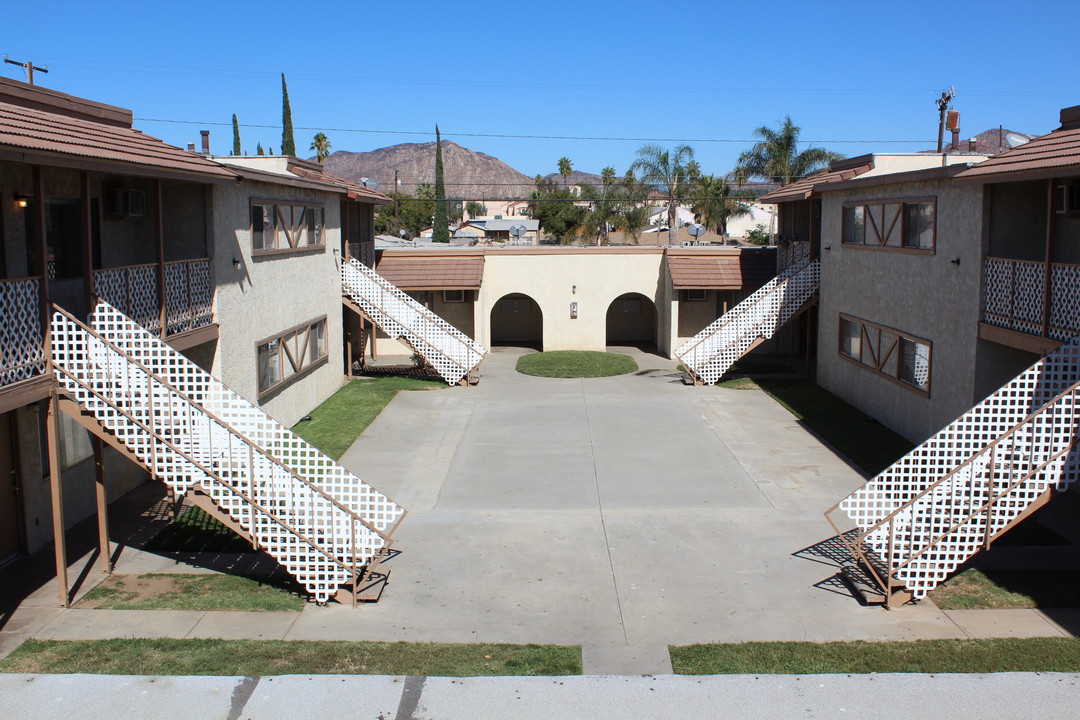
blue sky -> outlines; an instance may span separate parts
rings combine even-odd
[[[328,3],[159,1],[39,2],[9,7],[0,34],[0,53],[50,67],[38,85],[133,109],[137,128],[179,146],[198,141],[201,128],[211,129],[212,151],[224,154],[231,148],[230,115],[239,115],[244,150],[254,154],[256,144],[280,148],[280,72],[287,75],[297,146],[305,153],[315,131],[325,131],[335,150],[365,151],[401,142],[429,142],[437,122],[445,138],[498,157],[528,175],[555,171],[558,157],[570,157],[576,169],[595,172],[609,164],[622,174],[645,138],[688,141],[706,173],[729,172],[761,124],[773,126],[788,113],[802,129],[802,139],[849,155],[932,148],[937,132],[935,97],[954,85],[963,137],[996,126],[1039,135],[1056,127],[1059,108],[1080,103],[1076,30],[1080,25],[1080,3],[1073,0],[910,2],[636,2],[370,2]],[[482,135],[613,138],[629,140],[497,138]],[[22,79],[22,69],[2,64],[3,77]]]

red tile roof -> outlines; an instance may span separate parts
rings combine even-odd
[[[776,273],[776,252],[772,249],[730,251],[684,250],[669,249],[667,253],[667,263],[673,286],[677,289],[756,289],[772,279]]]
[[[297,159],[291,159],[288,164],[288,170],[296,175],[339,187],[345,189],[350,198],[370,201],[375,204],[388,205],[393,203],[392,199],[381,193],[349,180],[331,174],[324,171],[321,166],[311,162]]]
[[[777,203],[808,199],[817,186],[839,181],[851,179],[868,171],[874,167],[873,161],[868,159],[852,166],[851,160],[846,160],[835,162],[826,170],[804,178],[770,192],[758,198],[759,203]],[[855,158],[856,162],[863,158]]]
[[[481,254],[462,256],[435,256],[413,257],[389,256],[384,254],[377,266],[377,272],[398,287],[405,290],[458,289],[476,289],[480,287],[483,278],[484,258]]]
[[[25,153],[67,156],[111,164],[132,165],[159,171],[161,175],[190,174],[225,180],[236,178],[236,174],[200,155],[172,146],[132,128],[6,103],[0,103],[0,148],[21,151]]]
[[[1080,172],[1080,128],[1056,130],[1045,135],[1035,138],[1029,142],[996,155],[961,173],[957,177],[961,179],[975,178],[986,179],[1020,179],[1019,175],[1028,176],[1037,175],[1043,177],[1059,172],[1063,174],[1075,174]]]

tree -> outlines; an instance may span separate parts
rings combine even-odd
[[[558,160],[558,172],[564,178],[563,185],[569,187],[569,179],[572,173],[572,163],[570,159],[564,156]]]
[[[435,183],[435,213],[434,211],[432,241],[446,243],[450,242],[448,211],[445,194],[444,172],[441,145],[441,136],[436,123]]]
[[[539,221],[539,225],[548,233],[556,237],[564,244],[570,242],[577,228],[581,226],[586,210],[575,203],[577,199],[569,188],[561,187],[552,179],[537,174],[535,181],[536,188],[530,195],[528,206],[528,213],[530,217]]]
[[[281,154],[284,156],[295,156],[296,152],[291,114],[291,110],[285,76],[283,72],[281,75],[282,87],[282,122],[283,128],[282,135]]]
[[[316,152],[317,161],[321,163],[330,155],[329,151],[332,146],[326,135],[320,131],[314,137],[309,149]]]
[[[375,229],[377,233],[398,236],[404,231],[407,238],[417,237],[422,230],[430,226],[434,210],[433,189],[429,183],[419,186],[417,196],[394,192],[387,193],[389,197],[395,200],[399,208],[398,217],[395,217],[394,208],[390,205],[381,206],[376,210]]]
[[[606,167],[601,171],[602,184],[598,187],[590,185],[583,186],[582,198],[590,202],[590,206],[582,221],[582,235],[589,239],[596,239],[597,244],[607,244],[609,230],[617,226],[628,204],[627,194],[620,181],[616,180],[615,171],[613,167]]]
[[[681,200],[689,196],[694,178],[693,174],[696,163],[692,165],[694,154],[693,148],[687,145],[679,145],[672,152],[659,145],[643,145],[637,152],[638,158],[630,165],[630,170],[640,174],[640,180],[645,185],[661,195],[667,207],[667,217],[669,232],[669,243],[674,244],[677,232],[676,219],[676,210]]]
[[[261,142],[260,141],[257,145],[256,153],[258,156],[262,156],[266,154],[261,144]]]
[[[798,152],[797,144],[800,128],[794,125],[790,116],[786,116],[776,131],[764,125],[754,130],[754,135],[761,139],[749,150],[740,154],[735,177],[739,183],[749,178],[757,178],[787,185],[796,180],[824,169],[832,162],[844,158],[842,154],[814,147]]]
[[[734,190],[726,177],[700,176],[695,184],[691,205],[696,221],[723,236],[727,235],[727,222],[733,218],[750,215],[751,210],[748,204],[737,198],[750,196],[747,190]]]
[[[471,219],[488,214],[487,211],[486,205],[481,202],[473,201],[468,201],[465,206],[465,211]]]
[[[234,112],[232,116],[233,142],[232,155],[237,156],[242,155],[240,134],[239,129],[237,116]]]

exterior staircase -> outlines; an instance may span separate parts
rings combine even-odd
[[[760,288],[675,351],[676,356],[697,382],[713,386],[735,362],[807,308],[817,293],[820,279],[819,261],[807,259],[783,269],[774,279]]]
[[[391,337],[403,340],[444,378],[448,384],[467,383],[469,375],[478,367],[486,352],[484,348],[371,269],[354,258],[349,258],[342,266],[343,301],[355,311],[368,318]]]
[[[844,575],[861,576],[881,602],[891,607],[922,598],[963,563],[1042,506],[1055,490],[1063,490],[1076,479],[1080,468],[1077,434],[1080,426],[1080,336],[1057,348],[825,513],[839,535],[840,529],[832,517],[841,510],[857,528],[840,536],[857,562]]]
[[[389,552],[392,534],[405,514],[404,510],[109,305],[99,301],[88,326],[58,308],[52,318],[52,366],[65,399],[61,408],[108,443],[141,465],[179,496],[197,492],[206,498],[260,548],[280,562],[319,603],[329,600],[344,585],[351,585],[354,603],[362,586]]]

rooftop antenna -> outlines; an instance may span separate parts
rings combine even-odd
[[[946,114],[955,95],[954,87],[950,86],[948,90],[941,93],[941,98],[935,101],[939,110],[939,126],[936,152],[941,153],[943,145],[943,135],[945,127]]]
[[[9,55],[5,53],[4,58],[5,63],[22,67],[26,71],[27,84],[34,85],[33,74],[36,71],[48,74],[48,66],[38,67],[33,65],[32,61],[21,62],[9,59]]]

